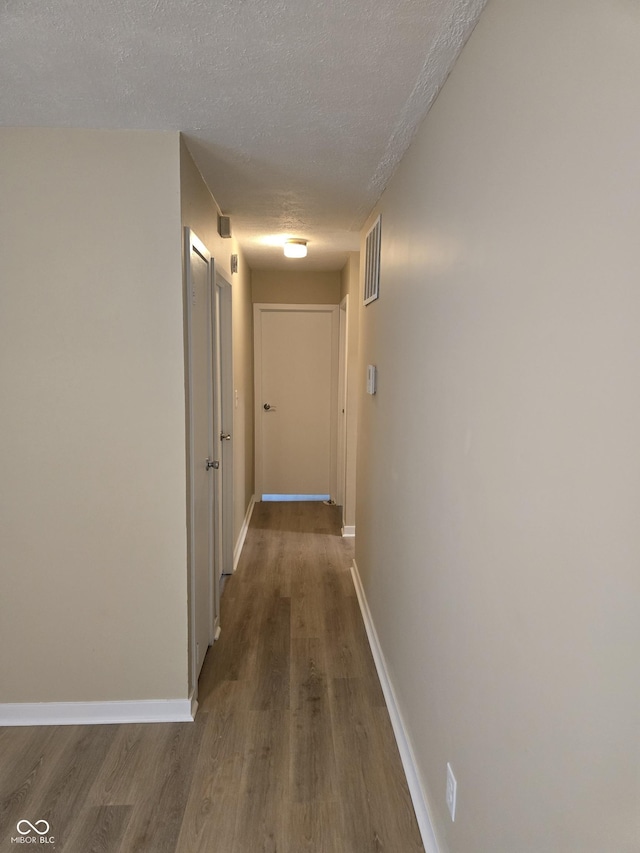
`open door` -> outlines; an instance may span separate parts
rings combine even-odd
[[[214,339],[212,321],[212,305],[213,259],[205,246],[188,227],[185,232],[188,396],[189,518],[189,563],[191,682],[193,693],[197,696],[197,681],[208,648],[213,642],[219,627],[219,585],[213,569],[214,545],[216,538],[214,524],[214,476],[219,463],[216,454],[217,449],[214,439]]]
[[[342,522],[344,527],[345,523],[346,483],[347,422],[347,366],[348,344],[348,303],[349,297],[347,294],[340,303],[339,356],[338,376],[337,447],[337,472],[336,503],[342,507]]]
[[[214,554],[214,569],[218,579],[224,574],[231,574],[233,570],[233,416],[234,407],[232,347],[232,294],[231,285],[221,273],[216,270],[213,289],[214,301],[213,321],[214,325],[215,374],[214,379],[214,438],[219,444],[218,458],[221,464],[214,481],[215,495],[214,505],[215,529],[219,531]]]

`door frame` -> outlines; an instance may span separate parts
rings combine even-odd
[[[234,506],[233,499],[234,431],[233,347],[232,328],[232,285],[219,270],[215,267],[214,284],[214,304],[218,310],[213,322],[217,337],[216,352],[218,362],[217,371],[220,391],[218,396],[220,408],[219,416],[220,430],[222,434],[232,436],[229,440],[220,439],[221,485],[220,489],[221,511],[219,564],[216,570],[217,576],[233,573],[233,520]],[[214,442],[219,438],[214,433]]]
[[[346,482],[347,460],[347,419],[348,397],[348,336],[349,298],[347,293],[340,303],[339,323],[338,388],[337,421],[337,469],[336,492],[336,503],[342,507],[342,521],[344,527],[345,521],[346,498],[347,490]]]
[[[212,309],[213,305],[213,281],[215,262],[208,249],[188,226],[184,228],[184,243],[186,330],[187,429],[188,447],[188,550],[189,630],[190,692],[193,700],[197,699],[199,670],[198,665],[196,631],[196,589],[195,544],[196,540],[195,519],[195,480],[196,464],[202,464],[203,460],[195,460],[193,362],[192,333],[193,324],[192,309],[192,280],[191,253],[194,249],[208,264],[207,284],[209,295],[209,353],[208,374],[210,379],[208,386],[210,392],[208,401],[209,415],[209,460],[213,457],[215,450],[213,431],[213,386],[214,366]],[[209,477],[208,536],[209,540],[208,577],[208,618],[207,633],[209,646],[213,643],[219,624],[219,587],[213,568],[214,524],[213,499],[213,480]]]
[[[323,304],[254,303],[254,413],[255,435],[255,492],[257,501],[261,501],[263,493],[263,465],[261,417],[262,409],[262,314],[276,311],[328,313],[332,315],[332,331],[331,398],[330,422],[331,426],[330,442],[329,477],[330,494],[332,498],[336,495],[337,467],[337,419],[338,397],[338,369],[339,305],[331,303]]]

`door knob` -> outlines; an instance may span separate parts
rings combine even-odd
[[[206,462],[206,470],[215,469],[219,469],[219,462],[220,461],[216,460],[207,459]]]
[[[220,439],[221,441],[225,440],[227,441],[231,440],[231,434],[226,434],[222,432],[220,434]]]
[[[263,406],[263,408],[265,411],[269,411],[271,409],[271,405],[269,403],[265,403]]]

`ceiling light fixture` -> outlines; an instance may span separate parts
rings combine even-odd
[[[284,255],[289,258],[304,258],[307,254],[307,241],[300,239],[288,239],[284,244]]]

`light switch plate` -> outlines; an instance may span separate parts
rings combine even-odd
[[[377,388],[377,369],[375,365],[368,365],[367,370],[367,392],[370,396],[376,394]]]

